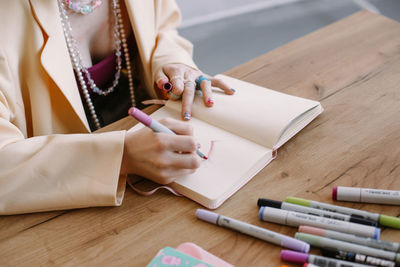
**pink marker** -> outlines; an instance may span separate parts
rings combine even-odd
[[[131,116],[143,124],[151,129],[155,132],[158,132],[172,134],[176,134],[171,130],[157,121],[152,119],[152,118],[140,110],[134,107],[131,107],[128,112],[130,116]],[[197,149],[196,152],[200,157],[204,159],[208,159],[208,157],[206,156],[201,152]]]

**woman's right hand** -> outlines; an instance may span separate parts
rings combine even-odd
[[[121,174],[136,174],[142,176],[160,184],[166,184],[170,183],[177,177],[192,173],[200,166],[201,159],[196,153],[197,145],[193,136],[193,128],[187,123],[168,118],[159,121],[177,134],[175,135],[164,133],[156,133],[147,127],[133,132],[127,132],[125,139],[123,156],[121,167]]]

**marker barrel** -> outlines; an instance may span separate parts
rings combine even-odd
[[[323,249],[321,251],[322,255],[328,257],[337,259],[342,260],[354,262],[358,263],[363,264],[371,265],[381,267],[395,267],[395,262],[387,260],[361,254],[357,253],[348,252],[339,250]]]
[[[379,239],[380,233],[380,229],[372,226],[362,225],[349,222],[342,221],[325,218],[312,215],[278,209],[267,207],[261,207],[259,212],[259,216],[261,220],[271,222],[292,226],[296,227],[300,225],[307,225],[312,226],[354,234]]]
[[[330,204],[314,201],[309,200],[295,197],[286,197],[285,202],[314,208],[324,210],[341,213],[349,215],[358,216],[362,218],[370,220],[375,221],[384,226],[392,227],[393,228],[400,229],[400,218],[397,217],[380,214],[369,212],[363,210],[359,210]]]
[[[322,217],[332,219],[351,222],[366,225],[373,226],[377,226],[377,222],[365,219],[350,215],[334,212],[303,206],[290,203],[272,200],[270,199],[261,198],[257,201],[258,206],[264,206],[281,209],[291,211],[303,213]]]
[[[386,250],[396,252],[400,252],[400,243],[381,240],[377,240],[372,238],[367,238],[346,233],[330,230],[315,227],[307,226],[299,226],[299,232],[301,232],[321,236],[338,240],[345,241],[362,245],[374,248]]]
[[[294,251],[286,250],[282,250],[280,256],[281,260],[302,264],[303,263],[307,263],[322,267],[365,267],[365,265],[360,264],[331,258],[309,254]],[[305,266],[309,266],[311,265],[307,265]]]
[[[320,202],[308,200],[300,198],[294,197],[288,197],[285,199],[285,203],[286,202],[298,205],[307,206],[313,208],[330,211],[332,212],[336,212],[349,215],[359,216],[359,217],[367,219],[378,222],[379,220],[379,214],[350,208]]]
[[[377,257],[384,259],[390,260],[396,262],[396,264],[400,264],[400,254],[394,252],[377,249],[364,246],[348,242],[336,240],[324,237],[309,234],[301,233],[296,233],[295,238],[306,242],[315,247],[330,249],[335,249],[339,248],[342,250],[354,253],[358,253],[370,256]]]
[[[309,251],[310,247],[307,243],[285,235],[253,225],[231,218],[206,210],[202,209],[197,209],[196,214],[198,218],[203,220],[229,229],[234,230],[247,235],[278,245],[295,250],[305,252]]]
[[[400,191],[387,190],[377,189],[364,188],[346,187],[339,186],[332,189],[332,199],[340,201],[360,202],[367,203],[386,204],[393,205],[400,205]]]

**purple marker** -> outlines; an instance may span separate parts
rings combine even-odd
[[[134,107],[131,107],[128,112],[130,116],[131,116],[143,124],[151,129],[155,132],[158,132],[172,134],[176,134],[171,130],[157,121],[152,119],[152,118],[140,110]],[[197,149],[196,152],[200,157],[204,159],[209,159],[204,154]]]
[[[280,255],[281,259],[281,260],[302,264],[308,262],[308,263],[323,267],[364,267],[368,265],[360,264],[353,262],[345,261],[326,257],[310,254],[287,250],[282,250]]]
[[[246,234],[253,237],[278,245],[295,250],[307,253],[310,249],[310,245],[305,242],[301,241],[285,235],[271,231],[266,229],[233,219],[207,210],[201,209],[197,209],[196,213],[196,217],[207,222]]]

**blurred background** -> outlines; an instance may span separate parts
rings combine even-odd
[[[200,69],[206,73],[213,75],[221,73],[250,60],[284,44],[343,18],[362,9],[366,9],[372,12],[378,13],[400,22],[400,0],[243,0],[176,0],[182,12],[182,23],[179,29],[180,34],[189,40],[194,44],[194,58]]]

